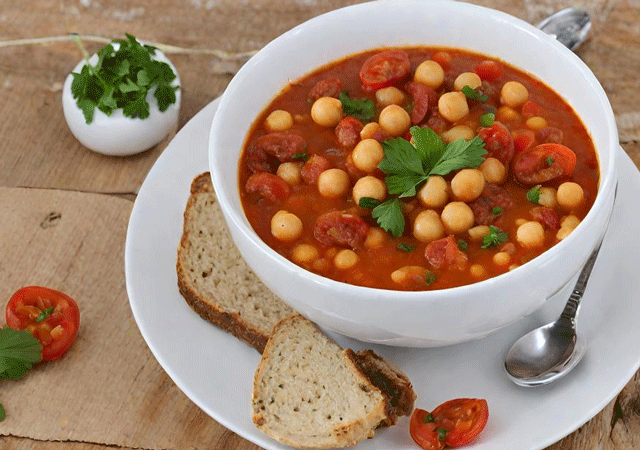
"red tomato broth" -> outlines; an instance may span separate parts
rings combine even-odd
[[[373,50],[331,63],[288,85],[257,118],[247,137],[239,169],[240,196],[247,219],[261,239],[278,253],[289,259],[295,246],[304,243],[313,245],[319,252],[318,262],[298,264],[306,269],[334,280],[356,285],[395,290],[407,290],[391,279],[391,272],[406,266],[422,266],[436,275],[437,280],[423,289],[441,289],[469,284],[505,273],[511,266],[524,264],[557,243],[556,230],[546,230],[543,246],[525,249],[516,242],[517,219],[533,220],[530,210],[537,205],[525,200],[530,187],[517,183],[508,167],[508,180],[502,185],[514,198],[514,206],[500,215],[493,224],[508,234],[508,242],[515,243],[515,252],[506,266],[498,266],[492,262],[493,255],[502,247],[482,249],[481,242],[472,242],[466,232],[454,236],[456,240],[463,239],[469,244],[465,252],[469,261],[466,270],[435,270],[425,259],[426,245],[412,236],[412,220],[424,208],[415,197],[405,201],[405,232],[398,239],[386,234],[384,246],[370,249],[362,247],[355,250],[359,257],[357,264],[349,270],[335,268],[331,259],[342,247],[328,246],[319,242],[313,235],[315,219],[324,212],[338,210],[359,215],[372,227],[378,227],[369,211],[356,205],[350,194],[337,198],[326,198],[319,193],[317,186],[304,183],[291,187],[291,195],[284,201],[275,203],[246,192],[244,186],[251,173],[244,163],[249,145],[259,137],[270,132],[262,125],[273,110],[288,110],[294,118],[294,125],[285,133],[296,133],[305,139],[307,156],[318,154],[329,160],[333,167],[348,171],[347,159],[352,149],[339,148],[333,127],[319,126],[310,117],[311,100],[308,95],[318,81],[333,77],[340,79],[343,90],[353,99],[370,98],[376,103],[376,115],[371,121],[377,121],[381,108],[376,102],[375,91],[363,85],[358,74],[365,60],[383,50]],[[480,89],[490,97],[484,104],[468,99],[470,113],[456,123],[446,122],[446,129],[462,124],[468,125],[477,133],[482,115],[488,111],[496,112],[500,105],[500,87],[507,81],[518,81],[528,88],[529,100],[534,102],[549,126],[561,129],[563,136],[562,143],[575,152],[577,160],[573,175],[545,182],[544,186],[556,188],[564,181],[575,181],[583,187],[584,201],[580,209],[571,213],[582,220],[594,202],[599,180],[599,169],[595,149],[588,133],[578,116],[562,98],[544,84],[509,64],[499,61],[503,69],[497,79],[484,82]],[[436,91],[440,94],[453,90],[453,82],[458,74],[469,71],[488,57],[457,49],[421,48],[406,48],[411,64],[410,76],[393,85],[404,91],[407,98],[402,106],[410,111],[410,98],[402,88],[411,79],[416,68],[421,62],[437,54],[439,59],[443,53],[451,56],[446,65],[443,85]],[[299,217],[303,227],[302,235],[291,243],[278,240],[271,233],[270,220],[278,210],[285,210]],[[519,114],[516,118],[499,120],[512,132],[526,128],[526,118]],[[484,275],[474,277],[469,274],[469,267],[480,263],[485,269]],[[401,243],[413,248],[410,252],[397,247]],[[428,113],[420,125],[424,125],[432,113]],[[450,183],[453,173],[444,178]],[[383,173],[373,174],[383,179]],[[542,143],[537,138],[533,145]],[[355,182],[352,176],[351,188]]]

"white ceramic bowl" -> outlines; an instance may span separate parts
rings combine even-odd
[[[501,12],[460,2],[433,0],[383,0],[340,9],[312,19],[279,37],[265,47],[238,72],[224,93],[211,128],[209,147],[209,159],[214,187],[234,242],[250,266],[271,290],[294,308],[323,327],[363,341],[415,347],[441,346],[480,338],[534,311],[571,280],[586,260],[603,230],[613,203],[618,145],[618,134],[612,110],[603,89],[592,73],[576,55],[531,25]],[[260,240],[245,217],[238,194],[238,162],[245,138],[255,118],[287,83],[341,57],[378,47],[411,45],[459,47],[496,57],[525,70],[557,91],[572,105],[592,135],[600,159],[601,181],[595,204],[583,221],[570,236],[535,259],[506,274],[467,286],[428,292],[402,292],[359,287],[337,282],[306,271],[279,255]]]
[[[149,117],[144,119],[125,117],[122,107],[115,110],[108,116],[103,112],[96,108],[92,122],[87,124],[82,111],[77,105],[71,90],[73,75],[69,74],[65,80],[63,87],[62,102],[65,119],[72,134],[86,147],[98,153],[111,156],[126,156],[136,154],[149,149],[165,138],[177,123],[181,101],[181,88],[176,89],[176,101],[164,111],[160,111],[157,100],[154,96],[155,88],[149,91],[146,98],[150,108]],[[172,86],[180,86],[180,80],[177,70],[164,53],[156,49],[152,59],[167,63],[177,76],[171,83]],[[71,71],[79,74],[87,61],[83,60]],[[95,54],[88,61],[93,65],[97,64],[99,55]],[[119,43],[112,43],[115,50],[119,48]]]

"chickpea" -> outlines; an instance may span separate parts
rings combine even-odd
[[[441,66],[437,62],[430,60],[426,60],[417,67],[414,74],[414,81],[416,81],[436,89],[444,82],[444,71]]]
[[[454,82],[454,89],[461,92],[464,86],[468,86],[472,89],[475,89],[481,86],[482,82],[481,78],[477,74],[473,72],[464,72],[457,77]]]
[[[509,253],[505,252],[498,252],[494,254],[493,259],[494,264],[498,266],[504,266],[510,263],[511,261],[511,256]]]
[[[543,118],[541,117],[535,116],[527,119],[525,123],[527,127],[534,131],[539,130],[547,126],[548,122]]]
[[[355,203],[359,204],[361,197],[368,197],[383,201],[386,197],[387,191],[385,182],[378,178],[368,175],[370,176],[365,176],[359,179],[355,184],[352,191],[353,198]]]
[[[580,220],[577,216],[573,215],[569,215],[563,217],[560,222],[561,227],[566,227],[575,229],[579,224]]]
[[[413,229],[413,234],[415,238],[424,243],[431,242],[445,236],[445,230],[439,215],[433,210],[429,209],[420,212],[414,220]]]
[[[556,189],[551,187],[541,187],[539,191],[539,198],[538,203],[542,206],[553,208],[557,207]]]
[[[582,187],[578,184],[574,182],[564,182],[558,187],[557,194],[557,202],[562,208],[568,211],[573,211],[581,205],[584,199],[584,193]]]
[[[342,104],[338,99],[330,97],[321,97],[314,102],[311,108],[311,116],[314,122],[321,126],[330,127],[335,127],[343,118]]]
[[[351,268],[356,265],[359,259],[358,255],[354,251],[350,249],[343,249],[336,254],[334,258],[334,264],[337,269],[342,270],[346,270]]]
[[[423,267],[419,266],[404,266],[391,273],[391,279],[396,283],[401,284],[410,283],[412,279],[419,278],[424,279],[427,269]]]
[[[515,224],[518,226],[520,226],[528,222],[530,220],[522,218],[519,218],[515,220]]]
[[[411,124],[411,120],[407,111],[400,106],[396,105],[389,105],[382,110],[379,117],[379,123],[383,130],[395,137],[403,135],[408,131]]]
[[[292,254],[292,259],[296,264],[309,263],[315,261],[319,257],[319,253],[318,249],[314,246],[310,244],[299,244],[293,249]]]
[[[447,233],[456,234],[468,231],[474,225],[474,215],[470,207],[466,203],[457,201],[446,204],[441,214],[441,219]]]
[[[342,196],[346,194],[350,187],[350,182],[349,175],[343,169],[332,168],[322,172],[318,178],[318,190],[323,197],[330,198],[334,198]]]
[[[478,241],[482,241],[487,234],[488,234],[490,230],[489,226],[485,225],[477,225],[477,226],[470,228],[468,231],[469,236],[470,240],[478,242]]]
[[[486,276],[486,269],[480,264],[472,264],[469,269],[470,273],[474,278],[478,279],[482,278]]]
[[[479,169],[483,175],[486,182],[494,184],[503,184],[506,180],[507,174],[507,170],[501,161],[495,158],[489,157],[479,166]]]
[[[503,86],[501,90],[501,96],[503,103],[513,108],[519,107],[526,102],[529,96],[528,90],[524,85],[519,82],[515,81],[507,81]]]
[[[289,241],[297,239],[301,235],[303,228],[302,222],[295,214],[284,211],[280,211],[274,215],[271,220],[271,231],[273,236],[277,239],[283,241]]]
[[[381,128],[379,124],[376,122],[371,122],[366,124],[360,132],[360,136],[362,140],[368,139],[373,137]]]
[[[476,200],[481,194],[484,188],[485,182],[485,178],[481,171],[477,169],[462,169],[455,175],[451,181],[451,189],[454,196],[457,199],[464,202],[470,202]]]
[[[288,111],[280,110],[274,110],[269,114],[265,120],[265,128],[269,131],[283,131],[287,130],[293,126],[294,121],[292,115]]]
[[[449,191],[448,185],[444,178],[438,175],[431,175],[418,193],[418,201],[424,206],[428,208],[442,208],[447,203],[449,195],[448,191]]]
[[[291,186],[295,186],[301,184],[301,168],[302,164],[293,162],[284,162],[278,166],[277,172],[277,176],[281,178]]]
[[[368,249],[379,247],[385,242],[387,238],[387,234],[383,229],[375,227],[370,227],[366,237],[364,243],[365,248],[370,248]]]
[[[373,139],[364,139],[358,142],[352,152],[352,160],[355,167],[365,172],[370,173],[375,170],[384,157],[384,151],[382,145],[377,141]]]
[[[469,112],[466,96],[461,92],[448,92],[441,95],[438,101],[438,110],[442,117],[451,122],[455,122],[465,117]]]
[[[512,121],[520,121],[520,115],[517,111],[512,108],[508,106],[501,106],[496,112],[496,119],[503,122]]]
[[[539,222],[533,221],[527,221],[527,222],[519,226],[516,233],[517,241],[524,247],[531,248],[541,246],[544,242],[545,235],[543,226]]]
[[[569,236],[574,229],[575,228],[565,227],[561,227],[556,234],[556,238],[559,240],[562,240]]]
[[[403,92],[399,89],[393,86],[383,88],[376,91],[375,95],[377,103],[384,107],[393,104],[397,105],[401,105],[404,101],[405,97]]]
[[[475,136],[475,134],[472,128],[466,125],[457,125],[442,133],[442,137],[444,141],[448,143],[453,142],[459,139],[470,140]]]

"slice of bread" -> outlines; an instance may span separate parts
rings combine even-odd
[[[252,398],[253,420],[256,426],[273,439],[297,448],[322,448],[349,447],[367,438],[372,437],[377,426],[386,419],[386,399],[380,390],[373,385],[355,362],[349,350],[344,350],[320,331],[314,324],[298,314],[280,321],[274,328],[255,374]]]
[[[227,230],[213,190],[210,176],[208,172],[195,177],[191,185],[191,192],[184,214],[183,234],[179,245],[176,265],[179,291],[187,302],[201,317],[230,332],[240,339],[262,352],[274,325],[282,319],[294,313],[292,309],[268,290],[246,264],[233,243]]]

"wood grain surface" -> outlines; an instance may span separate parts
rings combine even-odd
[[[0,423],[0,450],[210,449],[253,450],[257,448],[208,417],[178,389],[155,361],[133,321],[126,296],[123,261],[125,232],[135,196],[146,175],[177,129],[153,149],[132,157],[106,157],[87,150],[68,131],[61,108],[61,88],[66,77],[82,56],[77,46],[70,40],[18,44],[17,40],[64,37],[73,32],[103,38],[121,38],[126,31],[146,41],[178,47],[167,52],[181,76],[183,93],[178,129],[224,90],[230,79],[247,59],[232,54],[258,50],[278,35],[318,14],[360,1],[344,0],[143,0],[0,0],[0,212],[0,298],[5,299],[22,285],[41,284],[60,289],[82,301],[83,326],[73,351],[60,361],[43,366],[18,382],[0,381],[0,401],[6,409],[7,419]],[[581,6],[590,13],[594,23],[589,39],[577,52],[592,70],[611,100],[619,129],[621,146],[640,168],[640,92],[637,88],[640,58],[640,1],[630,0],[472,0],[477,4],[499,9],[533,23],[566,6]],[[640,449],[640,374],[636,374],[619,395],[592,420],[548,449],[553,450],[631,450]],[[93,53],[103,45],[99,40],[85,39],[88,51]],[[221,59],[216,50],[232,55]]]

